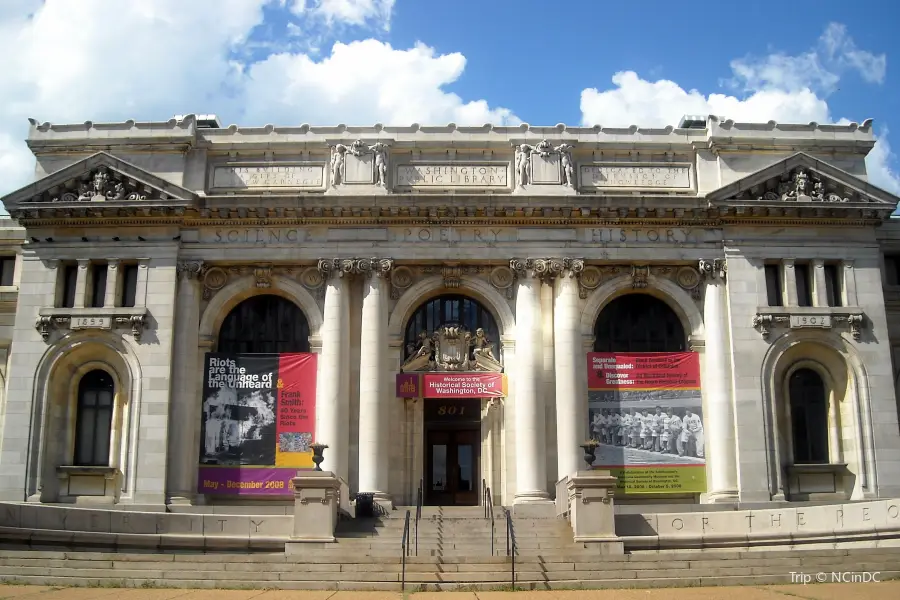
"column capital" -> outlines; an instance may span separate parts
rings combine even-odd
[[[317,268],[326,280],[336,277],[340,278],[352,273],[354,269],[353,259],[329,258],[320,258],[317,262]]]
[[[353,272],[362,275],[367,278],[372,276],[383,277],[388,276],[394,265],[393,259],[389,258],[363,258],[359,259],[354,259],[354,267]]]
[[[194,279],[199,277],[203,271],[204,264],[202,260],[186,260],[177,262],[176,270],[180,278],[185,279]]]
[[[509,263],[510,268],[519,277],[533,277],[543,280],[549,280],[559,276],[576,277],[584,270],[584,259],[578,258],[512,258]]]
[[[725,279],[727,271],[727,264],[725,259],[716,258],[718,259],[700,259],[698,263],[698,269],[702,277],[708,280]]]
[[[107,260],[107,263],[108,269],[114,270],[118,268],[118,267],[121,263],[121,259],[117,258],[111,258]]]
[[[80,269],[87,269],[91,262],[91,260],[86,258],[80,258],[75,260],[77,264]]]

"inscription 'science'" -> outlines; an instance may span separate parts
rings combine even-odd
[[[306,240],[306,230],[299,228],[234,228],[232,229],[219,229],[203,231],[200,238],[200,243],[247,244],[262,245],[295,244]]]
[[[687,189],[691,188],[690,173],[690,165],[652,165],[595,164],[580,166],[581,185],[585,187],[606,188],[666,188]]]
[[[213,182],[213,188],[239,189],[244,188],[290,188],[319,187],[323,186],[324,167],[320,165],[286,165],[280,166],[272,165],[260,166],[228,166],[215,168]]]
[[[504,165],[399,165],[397,169],[397,186],[430,186],[443,187],[452,186],[475,187],[505,187],[508,183],[508,167]]]

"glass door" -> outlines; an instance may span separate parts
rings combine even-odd
[[[456,429],[454,430],[428,430],[426,441],[426,461],[425,502],[430,505],[479,505],[479,472],[478,463],[480,447],[480,431],[473,429]]]

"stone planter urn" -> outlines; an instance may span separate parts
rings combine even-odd
[[[323,454],[324,450],[328,448],[328,446],[324,444],[318,443],[314,443],[309,446],[313,450],[313,455],[312,459],[315,465],[314,471],[322,471],[321,466],[320,466],[324,459]]]
[[[596,449],[599,444],[596,440],[589,440],[580,446],[584,451],[584,455],[583,457],[588,466],[589,470],[593,468],[593,464],[596,459]]]

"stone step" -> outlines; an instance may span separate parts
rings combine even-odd
[[[0,580],[49,585],[119,585],[155,587],[198,588],[235,587],[263,589],[337,589],[360,590],[398,590],[401,579],[400,573],[334,572],[246,573],[208,571],[186,572],[142,571],[114,571],[90,569],[37,569],[11,574],[0,571]],[[682,570],[582,572],[516,571],[516,586],[526,589],[563,589],[567,587],[585,588],[723,585],[774,583],[790,583],[790,570],[774,567],[770,570],[731,568],[686,571]],[[490,589],[509,584],[512,574],[475,572],[457,573],[426,573],[406,572],[406,590]],[[894,564],[894,570],[881,569],[882,580],[899,578],[900,573]]]
[[[193,569],[173,569],[161,564],[133,563],[119,566],[92,565],[81,567],[36,565],[0,566],[0,578],[9,579],[19,575],[115,579],[120,578],[134,579],[141,578],[174,580],[203,578],[222,581],[235,580],[279,581],[290,580],[322,580],[350,578],[362,581],[399,581],[401,569],[359,569],[338,564],[319,565],[318,569],[250,570],[229,569],[225,570],[211,569],[212,563]],[[603,564],[585,565],[580,569],[559,569],[552,565],[525,563],[517,565],[516,570],[523,580],[535,579],[539,574],[550,580],[575,579],[643,579],[656,577],[705,576],[779,574],[787,567],[783,564],[752,566],[734,563],[703,567],[675,564],[652,568],[637,568],[627,563],[620,563],[612,568],[604,568]],[[508,563],[501,569],[473,569],[469,564],[455,570],[441,570],[439,565],[407,565],[406,576],[408,580],[432,581],[495,581],[506,576],[501,572],[512,568]],[[851,562],[852,570],[874,572],[897,571],[900,567],[894,560],[883,558],[877,561]],[[817,562],[807,563],[801,561],[788,565],[793,569],[820,569],[825,572],[846,570],[843,565]],[[425,566],[436,567],[426,571]]]

